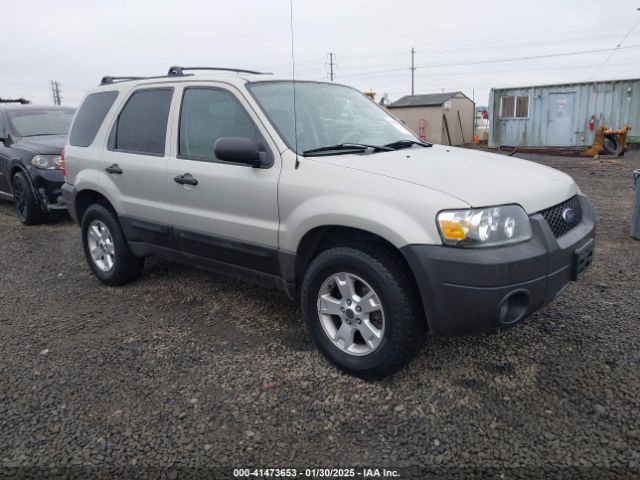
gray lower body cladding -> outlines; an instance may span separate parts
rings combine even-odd
[[[531,215],[532,239],[512,246],[488,248],[456,248],[433,245],[409,245],[400,250],[411,267],[419,289],[430,331],[437,336],[455,336],[491,331],[516,324],[527,316],[555,299],[579,272],[591,263],[595,241],[595,217],[586,197],[578,195],[582,206],[582,222],[557,239],[541,214]],[[277,250],[183,230],[177,230],[168,225],[157,225],[138,219],[120,217],[121,225],[132,250],[137,256],[158,255],[218,272],[230,274],[268,286],[275,286],[285,291],[292,298],[296,298],[295,256]],[[66,183],[62,188],[72,218],[79,223],[75,206],[75,189]]]

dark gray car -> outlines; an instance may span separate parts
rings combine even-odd
[[[71,108],[56,106],[48,106],[0,104],[0,198],[14,201],[19,218],[26,225],[38,224],[46,220],[50,212],[65,211],[66,207],[60,188],[64,182],[63,164],[61,156],[75,110]]]

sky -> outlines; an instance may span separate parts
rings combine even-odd
[[[328,53],[335,53],[335,81],[396,99],[411,93],[411,49],[415,47],[415,94],[461,90],[479,105],[486,104],[491,87],[498,87],[640,77],[640,0],[618,0],[606,3],[600,0],[472,1],[293,0],[293,52],[296,79],[329,80]],[[4,47],[0,51],[0,97],[25,97],[40,105],[53,103],[49,80],[61,82],[62,105],[77,106],[87,90],[97,85],[103,75],[163,75],[171,65],[232,67],[259,70],[290,77],[292,73],[292,33],[290,0],[187,0],[175,1],[153,0],[39,0],[0,0],[0,11],[5,12],[2,29]],[[614,49],[628,35],[619,49]]]

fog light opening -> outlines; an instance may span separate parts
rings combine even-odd
[[[526,313],[530,302],[529,292],[525,290],[517,290],[508,294],[501,302],[498,309],[499,317],[501,323],[506,325],[515,323],[521,320]]]

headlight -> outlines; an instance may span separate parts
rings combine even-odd
[[[61,159],[60,155],[37,155],[32,158],[31,163],[35,168],[42,169],[53,169],[57,170],[61,169]]]
[[[520,206],[514,205],[494,207],[479,209],[443,211],[438,214],[437,219],[440,234],[445,245],[463,247],[486,247],[519,242],[531,239],[531,227],[529,218],[524,210]]]

